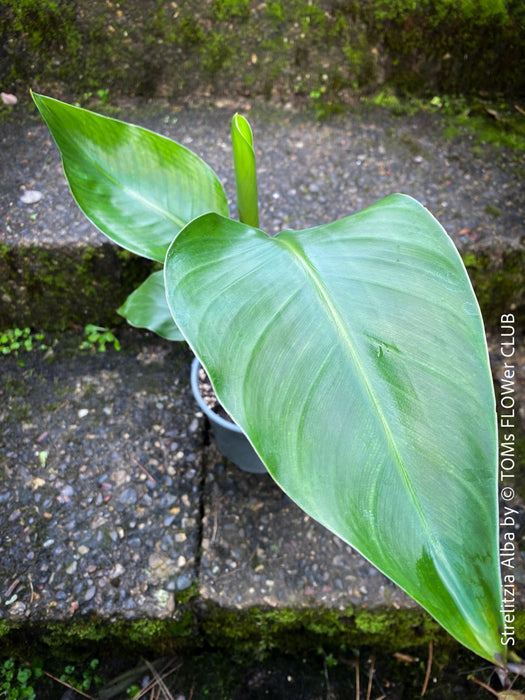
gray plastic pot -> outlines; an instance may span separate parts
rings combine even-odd
[[[191,386],[193,394],[199,406],[209,420],[217,446],[224,456],[237,465],[241,470],[252,473],[267,473],[267,469],[242,431],[236,424],[223,418],[210,409],[204,400],[199,390],[198,372],[201,366],[198,359],[194,358],[191,368]]]

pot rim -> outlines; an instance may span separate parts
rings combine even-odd
[[[191,367],[191,387],[195,398],[199,406],[203,411],[209,420],[233,432],[244,434],[240,427],[234,422],[226,420],[212,410],[203,399],[199,390],[198,379],[198,372],[201,365],[200,360],[196,357],[194,357]]]

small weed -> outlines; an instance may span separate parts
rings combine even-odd
[[[9,658],[0,665],[0,698],[7,698],[10,700],[35,700],[37,696],[33,687],[33,681],[38,680],[43,674],[43,670],[37,661],[31,666],[17,664],[13,658]]]
[[[98,99],[101,104],[105,104],[108,102],[109,98],[109,90],[107,89],[98,89],[96,92]]]
[[[323,85],[318,88],[311,91],[309,94],[315,113],[316,118],[320,121],[341,112],[343,108],[339,102],[330,100],[326,98],[326,86]]]
[[[117,351],[121,349],[120,343],[113,333],[108,329],[104,327],[88,324],[83,331],[87,339],[81,343],[80,348],[82,349],[101,352],[106,352],[107,345],[113,345],[113,348]]]
[[[102,679],[95,673],[99,665],[99,660],[95,658],[89,664],[87,668],[77,672],[75,666],[71,665],[66,666],[63,673],[60,677],[60,681],[73,687],[80,691],[88,691],[92,689],[92,686],[99,686]]]
[[[81,106],[89,102],[94,99],[99,105],[104,105],[108,103],[109,99],[109,89],[99,89],[94,92],[90,91],[84,92],[82,96],[82,100],[75,103],[75,106]]]
[[[43,333],[33,333],[30,328],[26,327],[22,329],[18,328],[8,329],[0,332],[0,355],[11,355],[18,356],[20,352],[30,352],[35,350],[44,351],[48,350],[52,346],[44,342],[45,337]],[[19,364],[23,367],[23,361]],[[55,340],[52,345],[56,344]]]

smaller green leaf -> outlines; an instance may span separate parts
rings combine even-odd
[[[141,256],[163,262],[169,244],[178,231],[195,217],[212,210],[228,216],[228,203],[223,187],[214,172],[201,158],[178,143],[141,127],[110,118],[32,92],[33,99],[48,127],[60,151],[66,177],[74,198],[84,213],[99,230],[117,244]]]
[[[237,113],[233,118],[231,132],[237,195],[239,218],[241,222],[255,227],[259,227],[258,204],[258,199],[255,156],[253,145],[253,137],[250,125],[246,119]]]
[[[118,313],[126,319],[131,326],[148,329],[169,340],[183,340],[183,337],[173,320],[166,300],[163,274],[162,270],[150,275],[126,300],[122,306],[118,309]]]

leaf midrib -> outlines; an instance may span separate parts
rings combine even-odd
[[[281,245],[290,253],[306,274],[313,284],[318,293],[322,303],[328,311],[327,315],[332,321],[338,335],[342,340],[349,354],[357,369],[362,382],[370,398],[371,403],[380,421],[388,441],[391,445],[399,472],[411,497],[414,507],[427,535],[427,539],[441,562],[443,553],[437,553],[435,545],[435,539],[432,533],[419,499],[411,483],[389,425],[371,384],[368,380],[354,342],[347,330],[340,314],[331,300],[328,289],[298,243],[289,237],[277,237],[273,240]]]
[[[444,553],[441,546],[435,540],[419,499],[412,486],[393,437],[392,431],[376,397],[373,387],[368,380],[354,343],[338,311],[330,299],[329,291],[313,265],[311,264],[299,243],[289,236],[274,237],[274,242],[281,244],[292,256],[312,282],[335,327],[338,334],[342,339],[359,373],[361,379],[385,432],[387,439],[391,445],[399,472],[411,497],[414,508],[420,520],[423,529],[426,534],[428,544],[434,553],[434,561],[443,583],[451,598],[466,620],[470,620],[470,616],[456,593],[455,588],[451,588],[448,582],[456,578]],[[443,576],[443,569],[448,571],[448,576]]]
[[[142,203],[148,208],[160,215],[164,218],[171,221],[177,226],[179,230],[185,226],[187,222],[173,214],[167,210],[141,195],[138,191],[126,185],[114,176],[96,160],[86,158],[87,162],[95,169],[103,175],[111,184],[125,192],[130,198]],[[64,161],[64,168],[67,172],[69,169]],[[68,176],[68,180],[71,187],[71,180]]]

